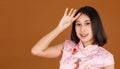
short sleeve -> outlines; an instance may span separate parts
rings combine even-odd
[[[100,66],[104,67],[107,66],[115,64],[114,63],[114,58],[113,54],[106,50],[107,49],[101,48],[102,49],[101,52],[102,50],[101,60],[103,64]]]
[[[104,59],[103,64],[104,62],[104,66],[113,65],[114,63],[114,58],[112,54],[110,52]]]
[[[75,44],[73,41],[69,40],[65,40],[63,43],[63,50],[67,50],[65,51],[72,49],[72,48]]]
[[[66,61],[69,61],[68,57],[71,57],[70,53],[71,55],[73,45],[75,45],[73,41],[69,40],[65,40],[63,43],[63,52],[60,62],[60,69],[64,68],[67,69],[72,69],[70,68],[71,64],[70,67],[67,63],[66,65]],[[74,66],[73,63],[72,66]]]
[[[111,65],[115,64],[114,63],[114,59],[113,54],[108,51],[105,49],[101,47],[100,46],[97,50],[96,54],[93,60],[90,61],[93,61],[90,65],[94,67],[101,67],[99,68],[104,67]]]

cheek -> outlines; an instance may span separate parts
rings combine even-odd
[[[89,29],[88,30],[90,35],[93,36],[93,32],[91,28]]]
[[[76,34],[78,34],[80,31],[79,27],[75,27]]]
[[[91,25],[87,27],[87,29],[91,34],[92,32],[92,26]]]
[[[91,34],[92,30],[91,28],[90,28],[87,29]]]

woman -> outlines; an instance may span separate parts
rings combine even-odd
[[[76,9],[71,9],[69,13],[68,12],[68,8],[66,8],[64,15],[60,21],[58,26],[52,31],[46,35],[36,43],[36,45],[31,49],[32,54],[42,57],[50,58],[54,58],[62,56],[61,58],[60,65],[60,69],[114,69],[114,59],[112,54],[102,47],[107,42],[105,34],[103,29],[101,20],[96,10],[93,8],[89,6],[83,6],[85,7],[81,7],[76,13]],[[64,42],[60,44],[53,46],[49,46],[52,41],[62,32],[71,25],[72,24],[71,40],[67,40]]]

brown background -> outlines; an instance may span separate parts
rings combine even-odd
[[[120,69],[120,39],[120,18],[120,1],[118,0],[73,0],[0,0],[0,69],[58,69],[59,67],[59,59],[61,58],[53,59],[40,58],[32,55],[30,51],[31,49],[38,40],[43,36],[49,32],[56,27],[59,21],[63,15],[64,11],[66,7],[70,8],[74,8],[78,9],[80,7],[85,5],[89,5],[94,7],[98,10],[102,20],[106,33],[108,37],[108,42],[105,46],[105,48],[109,50],[110,52],[114,54],[115,62],[116,69]],[[52,44],[56,44],[61,42],[65,40],[65,39],[69,39],[71,27],[70,27],[66,30],[59,36],[58,37]]]

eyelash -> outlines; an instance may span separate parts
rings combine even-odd
[[[86,25],[89,25],[91,23],[86,23]]]
[[[75,25],[80,26],[82,25],[78,23]]]
[[[81,26],[81,24],[79,23],[75,24],[78,26]],[[90,25],[89,21],[88,23],[85,23],[85,25]]]

